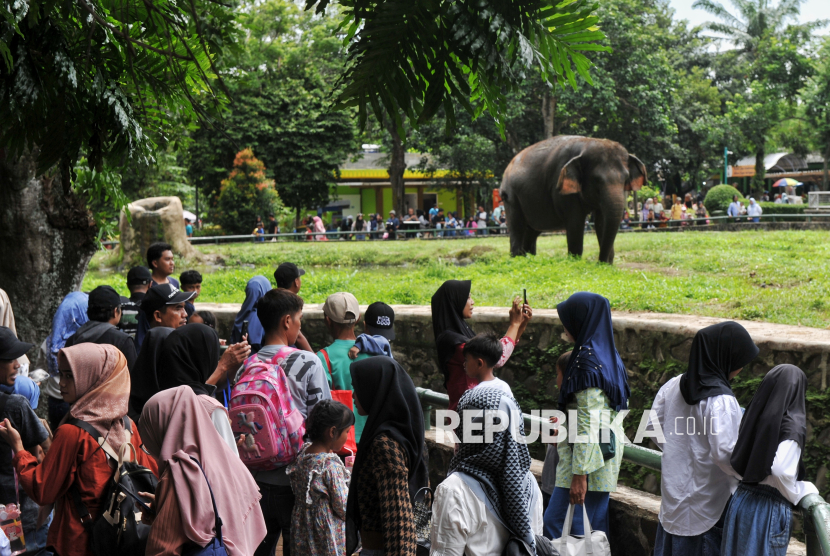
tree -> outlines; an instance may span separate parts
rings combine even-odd
[[[52,315],[64,295],[80,285],[88,261],[97,245],[98,227],[89,207],[104,202],[117,212],[119,196],[109,194],[106,187],[75,187],[76,167],[83,156],[90,169],[103,176],[106,163],[118,165],[127,160],[148,160],[155,140],[163,134],[173,117],[206,115],[217,98],[212,64],[222,45],[231,44],[237,31],[231,6],[209,0],[182,3],[171,0],[107,2],[103,0],[79,0],[70,2],[4,1],[0,7],[0,227],[0,258],[16,263],[0,265],[0,286],[7,291],[18,312],[18,329],[23,339],[39,344],[50,329]]]
[[[823,158],[823,173],[822,188],[825,192],[830,190],[830,176],[828,170],[828,162],[830,162],[830,41],[826,39],[815,60],[816,65],[814,75],[808,79],[806,85],[801,94],[804,104],[804,113],[814,136]]]
[[[255,157],[252,149],[248,148],[237,153],[233,165],[233,169],[227,179],[223,180],[217,202],[217,219],[224,231],[233,234],[251,234],[257,215],[263,218],[270,214],[276,214],[280,208],[280,199],[274,188],[274,181],[265,178],[265,165]]]

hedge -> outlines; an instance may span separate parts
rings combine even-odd
[[[807,204],[794,205],[790,204],[777,204],[773,202],[761,202],[760,205],[765,215],[780,214],[803,214],[808,207]]]
[[[727,211],[729,205],[732,201],[733,196],[737,195],[742,202],[746,202],[743,196],[738,190],[731,186],[724,184],[716,186],[709,190],[704,200],[704,205],[709,213],[712,214],[716,211]]]

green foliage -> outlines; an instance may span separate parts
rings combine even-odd
[[[129,201],[120,186],[121,176],[108,168],[101,172],[88,167],[86,159],[81,159],[74,169],[76,177],[73,187],[74,192],[87,201],[95,223],[98,228],[98,242],[118,235],[118,220],[122,209],[126,207]],[[126,211],[129,219],[130,212]]]
[[[638,202],[643,202],[648,199],[652,199],[656,197],[660,197],[661,195],[660,189],[658,187],[650,186],[644,186],[637,192]]]
[[[708,191],[704,199],[704,206],[711,215],[714,211],[726,211],[733,199],[733,196],[737,196],[740,201],[744,202],[745,200],[740,192],[732,186],[724,184],[719,184]]]
[[[770,214],[804,214],[809,205],[806,204],[795,205],[789,204],[777,204],[773,202],[761,202],[760,205],[763,210],[765,215]]]
[[[234,161],[233,169],[227,179],[223,181],[217,204],[217,220],[225,231],[232,234],[250,234],[253,230],[256,217],[260,216],[264,222],[269,213],[276,213],[280,207],[279,197],[273,186],[273,181],[265,179],[265,168],[262,162],[254,157],[253,152],[250,148],[239,152]]]
[[[348,45],[348,65],[340,80],[343,87],[338,96],[339,107],[357,107],[361,126],[365,124],[370,109],[381,123],[384,111],[395,118],[402,136],[401,113],[415,126],[429,120],[443,107],[446,112],[448,125],[452,126],[455,119],[454,100],[472,115],[480,115],[485,109],[502,126],[506,103],[506,92],[513,89],[530,71],[536,71],[549,84],[569,82],[576,89],[576,74],[590,82],[589,70],[591,63],[582,52],[608,49],[594,42],[605,38],[597,26],[596,5],[584,0],[563,2],[522,0],[507,3],[490,0],[433,1],[415,0],[339,0],[344,9],[342,25]],[[318,12],[325,10],[329,0],[307,0],[307,7],[316,6]]]
[[[68,188],[72,170],[80,156],[85,153],[89,165],[101,173],[105,158],[118,164],[130,159],[148,162],[154,138],[162,135],[175,117],[193,118],[220,100],[213,86],[215,76],[212,66],[214,58],[235,39],[238,28],[232,24],[234,5],[205,0],[187,2],[126,0],[115,3],[99,0],[81,0],[77,2],[54,2],[36,0],[25,2],[4,2],[0,24],[0,50],[5,63],[0,65],[0,145],[13,160],[30,150],[37,153],[38,172],[44,172],[57,165]]]

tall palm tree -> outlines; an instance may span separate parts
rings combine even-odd
[[[797,22],[801,5],[806,0],[781,0],[776,4],[769,0],[730,0],[736,11],[730,11],[721,2],[714,0],[696,0],[692,8],[700,8],[716,17],[721,21],[707,22],[704,27],[721,35],[735,44],[743,51],[749,53],[755,52],[759,41],[767,33],[775,33],[783,31],[789,23]],[[804,24],[810,28],[823,27],[827,22],[823,20]]]

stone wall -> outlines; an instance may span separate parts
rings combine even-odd
[[[742,405],[747,404],[763,375],[775,365],[789,363],[799,366],[808,375],[808,435],[805,456],[807,479],[815,482],[825,498],[829,493],[827,475],[830,462],[830,396],[827,373],[830,350],[830,330],[744,321],[740,321],[749,331],[760,350],[759,356],[735,379],[733,386]],[[694,334],[701,328],[723,320],[703,317],[646,313],[615,313],[613,322],[616,345],[628,371],[632,395],[629,405],[633,410],[625,423],[629,437],[633,438],[642,410],[649,407],[658,389],[670,378],[684,371]],[[509,383],[524,411],[556,408],[555,359],[570,347],[560,338],[564,330],[555,311],[536,309],[532,322],[507,365],[497,374]],[[429,306],[396,306],[396,338],[393,348],[395,356],[409,371],[416,385],[443,392],[443,378],[437,367]],[[320,305],[307,305],[304,310],[303,330],[313,346],[322,348],[332,342],[325,329]],[[471,324],[477,332],[492,330],[501,333],[507,329],[507,308],[476,308]],[[659,493],[659,476],[646,470],[624,462],[622,483],[654,493]],[[200,309],[212,310],[218,315],[220,337],[227,338],[239,304],[198,304]],[[534,456],[541,457],[541,446],[531,448]]]

